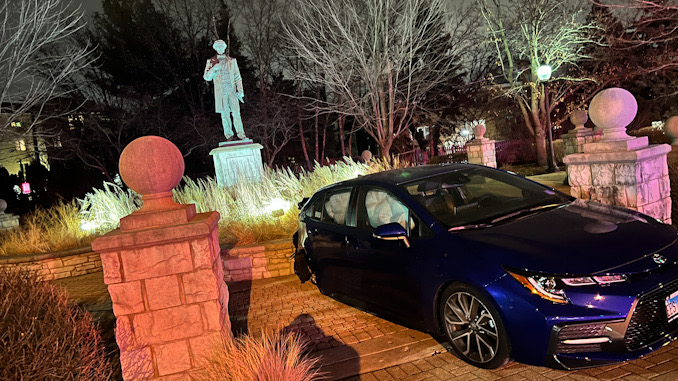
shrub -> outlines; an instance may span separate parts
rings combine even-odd
[[[468,162],[467,153],[452,153],[454,154],[449,154],[434,156],[429,159],[428,164],[454,163],[464,163]]]
[[[671,212],[672,224],[678,228],[678,152],[670,152],[667,157],[667,162],[668,166],[670,183],[671,203]]]
[[[52,284],[45,282],[39,282],[34,274],[16,269],[1,269],[0,274],[0,380],[106,380],[111,378],[111,369],[105,356],[100,336],[88,313],[73,306],[68,306],[65,293]]]
[[[496,143],[496,158],[498,166],[501,166],[507,164],[522,164],[534,161],[534,151],[533,144],[530,139],[518,139],[514,140],[510,140]]]
[[[662,129],[651,127],[646,127],[630,131],[627,131],[628,135],[637,137],[644,136],[648,137],[649,144],[671,144],[672,139],[666,135]]]
[[[244,335],[235,339],[224,339],[215,349],[212,356],[204,364],[204,369],[198,378],[207,381],[215,380],[232,381],[311,381],[319,376],[314,368],[317,361],[305,355],[304,342],[299,336],[291,333],[281,333],[276,335],[262,334],[260,338]]]

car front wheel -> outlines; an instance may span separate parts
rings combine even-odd
[[[477,367],[489,369],[500,367],[509,361],[509,343],[503,324],[497,311],[489,300],[484,295],[472,288],[464,285],[454,285],[445,291],[441,299],[440,312],[441,319],[447,339],[457,356],[461,359]]]

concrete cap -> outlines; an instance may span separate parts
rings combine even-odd
[[[5,211],[7,207],[7,203],[4,199],[0,199],[0,214],[4,214]]]
[[[132,189],[142,195],[149,195],[170,192],[180,181],[184,173],[185,166],[182,154],[174,144],[165,138],[154,136],[145,136],[136,139],[127,145],[120,156],[119,165],[120,174],[124,182]]]

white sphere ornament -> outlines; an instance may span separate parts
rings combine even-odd
[[[670,118],[664,123],[664,128],[665,134],[672,138],[672,145],[678,145],[678,116],[674,116]]]
[[[637,113],[638,105],[634,96],[627,90],[620,88],[608,88],[598,93],[592,100],[589,107],[589,116],[592,122],[603,130],[603,137],[600,139],[606,141],[625,140],[633,139],[626,134],[626,128],[634,119]]]

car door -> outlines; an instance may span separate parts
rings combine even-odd
[[[311,268],[315,271],[318,284],[322,291],[329,294],[336,292],[345,293],[350,292],[349,285],[345,280],[348,272],[350,274],[350,265],[347,261],[347,237],[354,228],[346,224],[350,219],[350,199],[352,187],[336,189],[331,189],[317,196],[312,202],[311,208],[306,218],[307,241],[305,247],[310,255],[311,263]]]
[[[427,275],[418,266],[419,258],[432,234],[410,210],[399,200],[385,189],[376,187],[361,187],[357,193],[356,208],[356,228],[348,243],[348,259],[355,264],[354,273],[351,278],[354,283],[352,287],[357,290],[354,296],[370,304],[410,319],[420,315],[419,297],[421,289],[422,277]],[[378,226],[396,221],[407,228],[410,248],[402,241],[377,239],[373,234]]]

